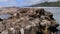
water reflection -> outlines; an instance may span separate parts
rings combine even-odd
[[[9,14],[2,14],[1,16],[0,14],[0,18],[3,19],[7,19],[12,16]]]

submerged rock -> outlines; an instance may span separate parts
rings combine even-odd
[[[5,33],[5,34],[56,34],[56,32],[59,30],[57,28],[60,25],[56,22],[56,20],[53,18],[53,14],[49,12],[46,12],[44,9],[36,9],[36,8],[21,8],[17,10],[17,12],[13,13],[12,12],[8,14],[11,14],[11,16],[9,18],[5,20],[4,18],[2,21],[0,21],[1,22],[1,25],[0,25],[0,34],[4,34]],[[5,31],[6,29],[7,31]],[[12,14],[11,13],[12,13]]]

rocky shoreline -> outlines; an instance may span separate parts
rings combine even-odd
[[[53,14],[50,12],[45,11],[44,9],[30,8],[8,8],[3,11],[4,12],[0,11],[3,13],[0,13],[1,14],[10,14],[11,16],[7,19],[1,19],[0,17],[0,34],[57,34],[58,29],[57,28],[59,25],[53,17]]]

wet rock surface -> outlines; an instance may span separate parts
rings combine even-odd
[[[53,14],[49,12],[47,12],[43,9],[29,8],[19,8],[21,9],[18,8],[15,13],[13,10],[13,12],[9,12],[9,13],[11,16],[7,19],[0,19],[0,34],[57,34],[58,29],[56,29],[59,25],[53,17]],[[8,13],[7,10],[6,13]]]

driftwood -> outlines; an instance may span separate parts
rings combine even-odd
[[[53,14],[49,12],[47,12],[43,9],[29,8],[21,8],[16,11],[18,12],[12,13],[12,12],[8,14],[11,14],[12,16],[5,20],[4,19],[0,19],[0,34],[57,34],[55,33],[59,30],[55,29],[59,26],[58,22],[57,24],[56,21],[53,17]]]

